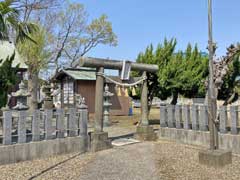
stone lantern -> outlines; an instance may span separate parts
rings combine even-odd
[[[44,109],[53,109],[53,97],[51,91],[51,87],[52,89],[51,85],[48,84],[44,86],[43,89],[44,94],[45,92],[44,105]]]
[[[112,104],[110,101],[110,99],[114,94],[110,92],[109,91],[109,86],[106,84],[104,88],[104,94],[103,92],[104,101],[103,105],[104,109],[103,118],[103,122],[104,126],[111,126],[109,125],[111,124],[109,119],[110,111],[109,113],[110,109],[110,107]]]
[[[30,95],[27,90],[27,89],[24,83],[23,82],[22,80],[21,83],[19,85],[19,90],[15,92],[12,93],[12,97],[16,97],[17,98],[17,102],[16,106],[15,106],[11,109],[18,110],[26,110],[30,107],[27,106],[27,97],[31,96]]]

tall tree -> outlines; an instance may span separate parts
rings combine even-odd
[[[41,27],[39,26],[38,30],[31,34],[30,36],[36,43],[31,42],[33,41],[25,41],[18,43],[17,48],[19,52],[25,60],[25,62],[28,66],[28,89],[31,94],[30,100],[30,104],[29,105],[31,110],[37,109],[38,105],[38,98],[37,98],[39,86],[39,73],[41,69],[46,68],[50,55],[46,49],[45,50],[46,44],[46,34],[45,30]]]
[[[56,10],[56,9],[60,7],[64,0],[17,0],[17,1],[15,0],[13,4],[14,6],[14,8],[18,9],[21,13],[21,20],[24,22],[35,21],[39,19],[39,17],[36,17],[40,15],[39,12],[41,13],[49,10],[50,11]]]
[[[165,81],[163,76],[160,75],[167,66],[173,57],[174,56],[174,52],[176,45],[176,40],[174,39],[169,40],[165,39],[163,44],[158,45],[156,50],[154,52],[153,47],[152,45],[151,45],[147,47],[144,53],[140,53],[138,56],[136,61],[140,63],[155,64],[159,65],[159,72],[155,74],[156,73],[148,73],[148,86],[149,90],[148,93],[149,103],[150,105],[153,98],[154,97],[158,97],[164,100],[168,98],[168,97],[172,95],[172,92],[167,89],[165,85]]]
[[[166,38],[163,43],[158,45],[155,51],[153,50],[153,46],[151,45],[146,49],[145,53],[141,53],[138,55],[137,62],[152,64],[158,64],[159,68],[159,72],[156,74],[148,74],[149,96],[149,101],[151,102],[154,96],[158,97],[163,100],[164,100],[171,96],[172,98],[171,104],[176,104],[179,93],[180,94],[186,97],[195,97],[204,96],[205,90],[204,81],[208,74],[207,65],[208,61],[207,57],[200,52],[196,45],[194,48],[189,44],[184,52],[175,53],[175,48],[177,43],[175,39],[167,40]]]
[[[111,22],[108,19],[106,15],[102,15],[98,18],[94,19],[90,22],[88,20],[88,16],[86,11],[83,5],[79,3],[71,3],[67,1],[63,3],[63,7],[58,9],[60,10],[51,11],[42,15],[40,20],[41,24],[45,27],[47,32],[51,35],[48,39],[48,48],[52,55],[50,58],[50,64],[55,66],[56,71],[63,66],[74,66],[74,62],[79,60],[79,58],[83,56],[91,50],[100,44],[104,45],[117,46],[117,37],[113,31]]]
[[[14,42],[15,44],[25,41],[23,40],[28,40],[34,43],[36,43],[29,35],[37,30],[37,26],[33,23],[27,22],[22,21],[21,18],[19,9],[15,7],[16,0],[5,0],[0,2],[0,40],[5,40]],[[0,106],[3,106],[6,102],[7,94],[9,90],[9,89],[16,81],[17,68],[12,69],[11,65],[14,59],[15,55],[14,53],[10,58],[8,58],[1,64],[0,71],[1,80],[0,91],[0,96],[1,102]]]
[[[198,49],[196,44],[194,48],[189,44],[183,56],[182,62],[179,66],[178,70],[179,74],[178,75],[175,83],[180,82],[180,94],[181,94],[186,97],[190,98],[199,97],[204,97],[205,95],[205,86],[204,81],[205,79],[208,75],[208,58],[207,56],[202,54]]]
[[[47,48],[51,52],[51,56],[49,60],[50,67],[55,67],[56,72],[61,66],[74,66],[74,62],[87,53],[92,49],[101,44],[106,45],[117,46],[117,38],[112,29],[112,26],[108,19],[106,15],[102,15],[98,18],[94,19],[90,22],[88,20],[88,15],[83,5],[79,3],[73,2],[66,0],[19,0],[16,6],[21,9],[22,15],[22,19],[26,22],[36,22],[46,29],[46,31],[49,36],[47,38],[48,43]]]

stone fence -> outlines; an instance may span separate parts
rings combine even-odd
[[[26,110],[18,111],[6,110],[8,111],[3,111],[3,115],[2,119],[3,123],[2,130],[2,136],[0,136],[2,140],[2,144],[0,144],[0,164],[12,163],[25,160],[29,160],[42,157],[47,157],[53,155],[74,152],[83,152],[87,151],[88,145],[88,134],[87,130],[88,116],[88,110],[86,106],[82,106],[82,107],[78,109],[74,108],[69,108],[66,112],[62,109],[53,110],[49,109],[43,111],[37,110],[30,114]]]
[[[160,109],[160,123],[161,127],[167,127],[171,128],[184,129],[188,130],[188,129],[204,131],[208,131],[208,115],[207,106],[203,105],[172,105],[169,105],[165,106],[161,106]],[[220,122],[219,129],[220,133],[228,133],[230,130],[231,134],[238,134],[239,132],[239,124],[238,115],[239,113],[238,106],[230,106],[229,108],[226,106],[222,106],[218,109],[219,115],[219,124]]]
[[[169,105],[165,106],[160,106],[160,123],[159,138],[166,138],[176,140],[185,143],[198,145],[202,145],[208,147],[209,143],[208,114],[207,106],[203,105]],[[240,108],[237,106],[232,106],[228,107],[226,106],[222,106],[218,109],[219,121],[219,142],[220,148],[225,149],[232,149],[234,153],[240,153],[240,145],[239,122],[239,114]]]

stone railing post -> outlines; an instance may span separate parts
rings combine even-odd
[[[168,127],[170,128],[174,128],[175,126],[175,106],[173,105],[168,105],[167,108],[167,113]]]
[[[180,105],[175,105],[175,112],[176,126],[177,129],[181,129],[182,127],[182,106]]]
[[[9,109],[7,110],[3,110],[3,143],[4,145],[8,145],[12,144],[12,113]]]
[[[231,134],[238,134],[238,106],[230,106],[230,110],[231,122]]]
[[[56,117],[57,121],[56,123],[57,131],[57,138],[64,138],[65,130],[64,126],[65,114],[64,109],[57,109],[56,116],[57,114],[57,119]]]
[[[39,110],[35,110],[33,111],[32,126],[32,141],[39,141],[40,139],[40,112]]]
[[[72,137],[77,136],[77,125],[76,112],[76,108],[69,108],[68,124],[68,136]]]
[[[227,111],[227,106],[221,106],[220,109],[220,132],[223,133],[227,133],[227,122],[228,118]]]
[[[22,111],[18,111],[18,118],[19,116],[18,123],[18,143],[25,143],[27,139],[26,130],[26,123],[27,115],[27,111],[23,110]]]
[[[198,106],[196,105],[192,105],[191,108],[191,113],[192,127],[193,130],[198,130],[199,128],[199,113]]]
[[[183,118],[183,124],[185,130],[190,129],[190,109],[189,105],[183,105],[183,114],[182,112]]]
[[[160,127],[167,127],[167,109],[166,105],[160,105]]]
[[[202,131],[208,131],[208,111],[207,106],[203,105],[201,105],[199,111],[199,118],[200,116],[199,121],[199,129]]]
[[[45,119],[44,125],[45,123],[45,140],[48,140],[53,138],[53,134],[52,136],[53,132],[52,122],[53,114],[53,110],[51,109],[46,109],[44,112],[44,117],[45,115],[44,119]]]
[[[88,108],[86,104],[85,105],[85,101],[82,101],[79,107],[79,112],[80,116],[79,123],[79,135],[84,137],[88,137]]]

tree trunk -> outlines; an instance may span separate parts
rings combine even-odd
[[[172,94],[172,99],[171,103],[172,105],[176,105],[177,104],[178,94],[179,93],[175,92]]]
[[[207,105],[208,103],[208,90],[206,90],[205,100],[204,101],[204,105]]]
[[[227,106],[229,104],[233,103],[236,98],[238,98],[238,94],[235,92],[233,92],[231,96],[224,101],[223,106]]]
[[[29,108],[30,112],[32,112],[36,109],[38,108],[38,87],[39,85],[38,72],[33,72],[29,71],[28,88],[29,91],[31,96],[29,98]]]

